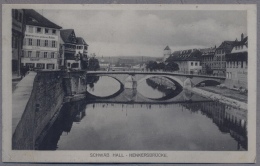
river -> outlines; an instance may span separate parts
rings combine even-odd
[[[247,110],[237,109],[227,105],[217,102],[205,100],[197,101],[186,101],[163,104],[157,103],[138,104],[132,103],[94,102],[84,100],[77,102],[64,104],[59,116],[39,147],[40,150],[179,150],[181,151],[185,150],[230,151],[247,150]],[[92,87],[88,87],[88,90],[91,94],[99,96],[109,96],[119,90],[120,84],[114,79],[107,77],[100,77],[98,81]],[[157,89],[152,88],[144,80],[137,88],[137,92],[146,97],[153,98],[161,98],[166,95]],[[203,98],[195,95],[194,99]]]

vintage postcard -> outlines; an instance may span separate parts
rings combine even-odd
[[[70,5],[4,4],[2,8],[2,44],[3,126],[2,158],[4,162],[37,162],[110,163],[256,163],[256,158],[256,34],[256,5],[171,5],[167,4],[153,5]]]

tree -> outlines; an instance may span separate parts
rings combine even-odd
[[[165,66],[165,71],[169,71],[173,72],[174,71],[178,71],[179,69],[179,68],[178,64],[172,61],[169,61]]]
[[[211,68],[207,63],[205,67],[206,73],[206,74],[210,74],[209,75],[213,74],[213,70]]]
[[[174,71],[178,71],[179,69],[179,67],[177,63],[175,63],[175,61],[174,56],[171,56],[167,58],[166,61],[165,70],[168,71],[172,71],[170,72]]]
[[[161,70],[165,70],[165,63],[161,62],[157,64],[157,69]]]
[[[158,65],[156,61],[149,61],[146,66],[147,71],[149,68],[150,71],[154,71],[158,69]]]
[[[91,57],[89,60],[88,70],[95,71],[100,69],[100,67],[98,59],[94,58],[96,57]]]

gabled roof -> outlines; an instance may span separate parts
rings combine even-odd
[[[26,23],[27,25],[31,25],[45,27],[57,29],[60,29],[63,28],[54,23],[49,20],[34,10],[32,9],[24,9]]]
[[[238,41],[223,41],[221,45],[217,48],[217,50],[222,49],[224,49],[225,53],[230,53],[232,50],[234,46],[235,46]]]
[[[87,45],[88,47],[88,45],[84,40],[82,37],[78,37],[76,38],[77,40],[77,44],[82,45]]]
[[[166,46],[164,50],[172,50],[168,47],[170,46]]]
[[[176,51],[172,53],[172,54],[166,61],[172,60],[175,61],[200,61],[201,59],[201,54],[202,54],[199,50],[195,49],[190,49],[188,50]]]
[[[248,40],[248,36],[246,37],[241,41],[236,42],[234,46],[239,46],[246,45],[247,47]]]
[[[206,56],[213,55],[215,54],[216,48],[214,47],[209,47],[211,48],[207,48],[199,49],[199,50],[202,54],[202,56]]]
[[[60,35],[62,39],[65,43],[75,43],[76,45],[77,40],[76,42],[76,37],[73,29],[63,29],[61,30],[60,31]],[[71,37],[72,35],[75,36],[75,41],[72,41]]]

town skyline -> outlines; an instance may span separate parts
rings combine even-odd
[[[89,55],[94,52],[98,57],[121,56],[147,56],[159,58],[163,56],[163,50],[167,45],[174,51],[197,48],[205,48],[217,46],[217,47],[225,40],[233,41],[240,38],[241,33],[244,33],[247,37],[247,26],[246,28],[247,17],[246,12],[242,11],[163,11],[122,11],[94,10],[84,10],[77,11],[73,10],[42,10],[36,10],[45,17],[61,26],[64,29],[70,29],[73,27],[77,36],[83,37],[90,46],[89,49]]]

